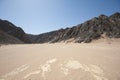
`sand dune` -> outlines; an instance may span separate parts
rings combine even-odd
[[[120,42],[116,41],[118,42],[111,42],[110,44],[106,42],[102,43],[92,42],[94,43],[84,44],[85,43],[80,44],[76,43],[72,43],[64,44],[66,43],[44,44],[27,44],[11,45],[1,46],[0,49],[0,80],[120,80]]]

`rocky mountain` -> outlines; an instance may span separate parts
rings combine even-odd
[[[8,35],[9,35],[20,40],[25,43],[31,43],[30,39],[27,38],[26,34],[23,30],[22,28],[16,26],[10,22],[6,20],[1,20],[0,18],[0,30]]]
[[[75,40],[74,41],[74,42],[78,42],[79,43],[83,42],[87,43],[93,41],[91,40],[99,39],[103,36],[101,35],[104,34],[108,37],[111,38],[120,38],[120,13],[116,13],[110,16],[109,17],[104,15],[100,15],[99,17],[96,17],[81,24],[74,26],[71,28],[62,29],[46,33],[42,34],[41,34],[37,37],[36,42],[41,43],[49,42],[53,43],[56,42],[65,41],[71,39]]]
[[[63,41],[68,41],[72,39],[74,42],[78,42],[79,43],[83,42],[87,43],[93,41],[91,40],[96,40],[101,38],[103,34],[109,38],[120,38],[120,12],[119,14],[118,12],[110,16],[101,15],[97,17],[94,17],[94,18],[83,23],[72,27],[71,28],[61,29],[45,33],[37,35],[26,34],[20,27],[17,27],[13,24],[8,21],[4,20],[0,20],[0,30],[4,32],[6,34],[16,38],[25,43],[47,43],[45,42],[53,43]]]
[[[24,42],[20,40],[19,39],[12,36],[0,30],[0,44],[20,44]]]

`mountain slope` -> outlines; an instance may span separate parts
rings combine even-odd
[[[0,18],[0,30],[11,36],[16,38],[24,42],[25,43],[31,43],[30,39],[27,38],[26,34],[23,30],[22,28],[16,26],[10,22],[6,20],[1,20]]]
[[[98,17],[96,17],[90,20],[85,22],[85,23],[80,24],[71,28],[62,29],[46,33],[42,34],[40,34],[36,40],[36,42],[40,43],[49,42],[53,43],[56,42],[65,41],[71,39],[73,39],[75,43],[76,42],[87,42],[85,43],[90,42],[93,40],[101,38],[101,35],[104,34],[108,37],[111,38],[120,38],[120,13],[116,13],[114,14],[109,17],[105,16],[106,15],[101,15]]]
[[[2,31],[0,31],[0,44],[19,44],[24,43],[22,41],[10,35],[9,35]]]
[[[101,38],[103,34],[107,37],[110,38],[120,38],[120,13],[116,13],[110,16],[101,15],[97,17],[94,17],[94,18],[83,23],[72,27],[71,28],[61,29],[45,33],[37,35],[27,34],[19,27],[16,26],[8,21],[4,20],[0,20],[0,30],[9,35],[16,38],[25,43],[47,43],[45,42],[53,43],[63,41],[67,41],[71,39],[72,39],[74,43],[75,42],[79,43],[83,42],[87,43],[93,41],[91,40],[96,40]]]

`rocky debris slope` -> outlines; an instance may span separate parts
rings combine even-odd
[[[71,39],[75,40],[73,41],[75,42],[79,42],[77,43],[83,42],[87,43],[92,41],[93,40],[101,38],[102,34],[105,34],[107,37],[112,38],[120,38],[120,13],[116,13],[110,16],[109,17],[104,15],[100,15],[99,17],[96,17],[92,19],[87,21],[84,23],[74,26],[71,28],[62,29],[46,33],[42,34],[40,34],[36,40],[36,42],[40,43],[49,42],[53,43],[56,42],[65,41]]]
[[[94,18],[83,23],[72,27],[71,28],[61,29],[45,33],[37,35],[27,34],[19,27],[17,27],[13,24],[8,21],[4,20],[0,20],[0,30],[11,36],[16,38],[25,43],[47,43],[45,42],[53,43],[62,41],[66,41],[72,39],[74,43],[75,42],[79,43],[83,42],[87,43],[93,41],[91,40],[96,40],[101,38],[103,34],[107,37],[110,38],[120,38],[120,13],[116,13],[110,16],[101,15],[97,17],[94,17]]]

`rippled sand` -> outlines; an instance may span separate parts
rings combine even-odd
[[[94,42],[96,43],[84,44],[71,43],[67,44],[63,43],[47,44],[26,44],[0,46],[0,80],[120,80],[120,42],[108,43],[98,43]]]

